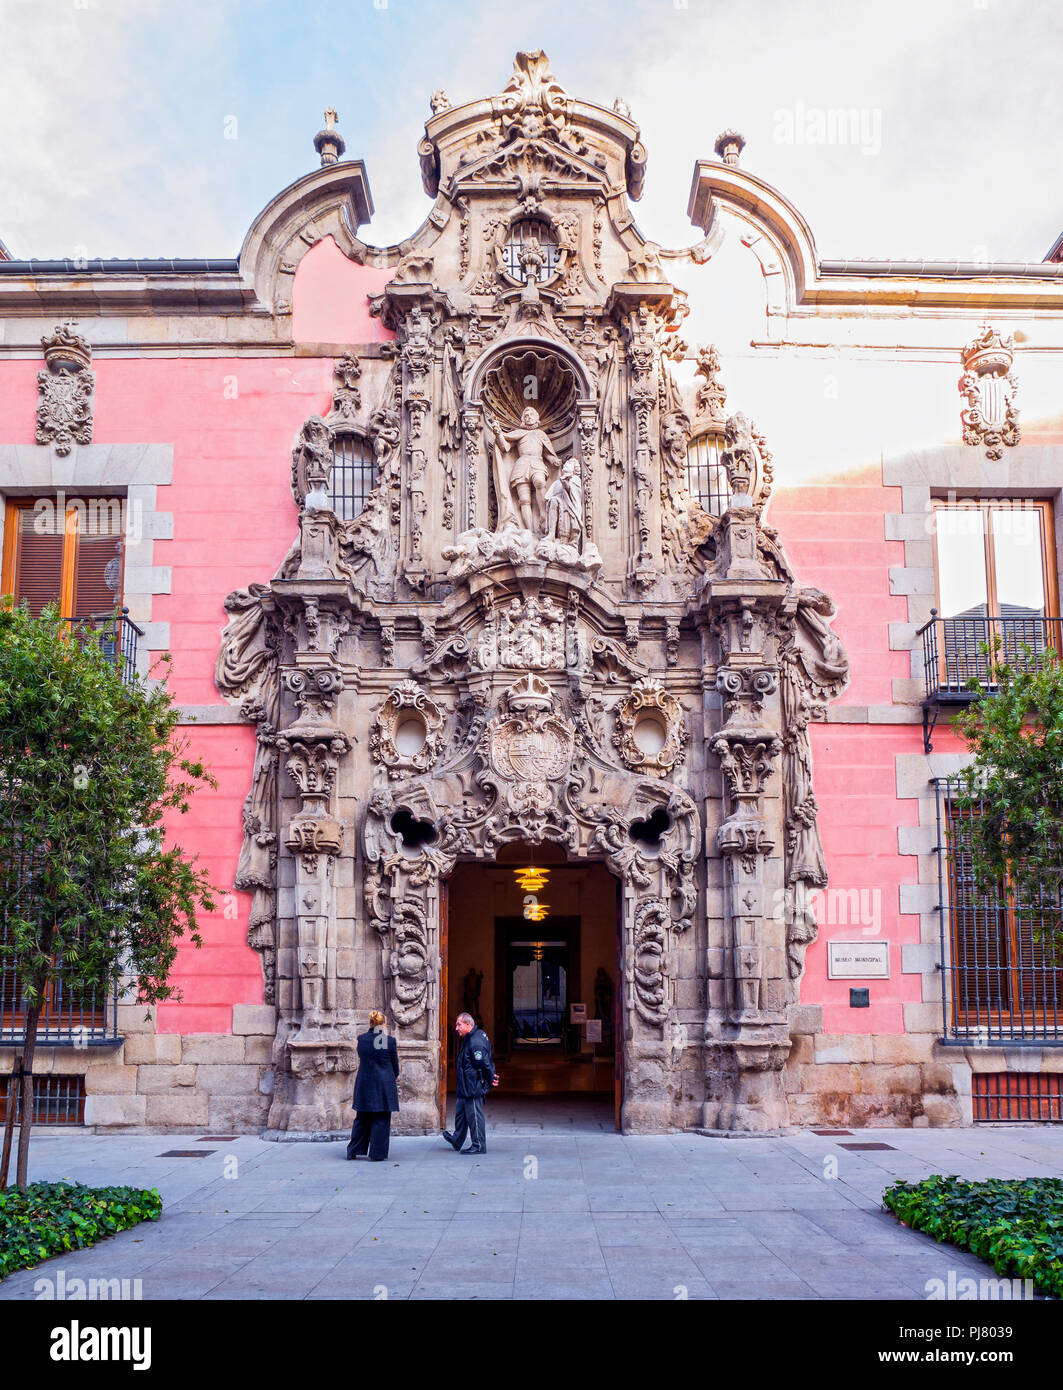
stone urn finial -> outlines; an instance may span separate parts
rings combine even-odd
[[[320,162],[322,167],[336,164],[346,148],[344,139],[335,128],[338,112],[331,106],[324,111],[325,127],[317,133],[314,139],[314,146],[320,157]]]
[[[735,166],[739,164],[742,151],[747,143],[740,133],[728,128],[717,137],[714,148],[718,158],[725,164]]]

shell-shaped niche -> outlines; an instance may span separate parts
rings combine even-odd
[[[580,390],[576,371],[560,354],[544,348],[517,348],[500,356],[485,372],[481,394],[485,407],[506,430],[519,425],[523,411],[530,406],[537,410],[542,428],[551,436],[560,440],[570,435],[573,427]]]

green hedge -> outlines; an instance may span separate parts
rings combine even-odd
[[[1063,1298],[1063,1178],[998,1179],[968,1182],[955,1176],[934,1176],[913,1184],[901,1181],[884,1190],[883,1204],[904,1224],[970,1251],[989,1262],[999,1275],[1030,1279],[1043,1291]]]
[[[18,1269],[31,1266],[58,1253],[88,1246],[103,1238],[136,1225],[145,1220],[157,1220],[162,1210],[162,1199],[157,1191],[123,1187],[94,1188],[75,1183],[37,1182],[23,1188],[10,1188],[0,1192],[0,1279]]]

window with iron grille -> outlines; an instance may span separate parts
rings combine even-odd
[[[700,504],[705,511],[716,516],[722,515],[728,504],[730,489],[726,470],[720,461],[719,436],[715,434],[703,434],[691,439],[687,453],[687,480],[689,492]]]
[[[375,484],[375,462],[370,441],[358,434],[337,434],[334,441],[333,462],[330,478],[330,493],[333,510],[341,521],[350,521],[361,515]]]
[[[1043,929],[1057,918],[1046,903],[1023,903],[1009,882],[1001,882],[992,894],[981,894],[975,886],[971,849],[971,829],[979,808],[967,809],[957,804],[958,784],[950,778],[938,781],[938,849],[940,873],[944,1027],[946,1037],[965,1042],[1032,1041],[1063,1043],[1063,971],[1042,939]]]
[[[34,1080],[33,1124],[41,1125],[84,1124],[85,1080],[83,1076],[35,1075]],[[11,1077],[0,1077],[0,1125],[6,1121],[11,1087]],[[21,1083],[16,1077],[14,1088],[16,1124],[21,1119]]]
[[[115,1040],[117,1036],[117,986],[110,996],[112,1008],[107,1010],[108,991],[77,989],[62,979],[62,962],[57,958],[54,972],[46,987],[38,1025],[38,1041],[45,1044],[83,1046]],[[0,948],[9,948],[0,951],[0,1045],[18,1044],[25,1038],[26,1004],[11,950],[14,935],[6,916],[0,913]],[[24,899],[20,910],[26,917],[31,917],[34,867],[38,856],[27,854],[8,866],[0,866],[0,873],[15,875],[17,893]]]
[[[560,254],[560,248],[550,225],[539,219],[530,218],[517,221],[511,229],[509,237],[502,250],[502,258],[506,271],[515,279],[523,283],[527,283],[527,273],[521,262],[521,249],[533,239],[538,242],[542,260],[536,277],[539,282],[547,281],[555,272]]]

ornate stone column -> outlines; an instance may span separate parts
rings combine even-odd
[[[788,591],[787,581],[773,577],[758,550],[758,517],[753,498],[758,459],[750,431],[729,432],[729,449],[723,453],[732,493],[717,539],[716,564],[704,587],[720,652],[715,677],[725,716],[710,746],[720,765],[725,812],[715,843],[726,864],[724,891],[724,956],[725,1006],[722,1018],[708,1017],[706,1051],[709,1072],[704,1120],[709,1129],[763,1132],[781,1128],[789,1122],[782,1072],[789,1050],[785,913],[776,908],[784,901],[784,832],[780,769],[783,739],[777,647],[778,614]]]

